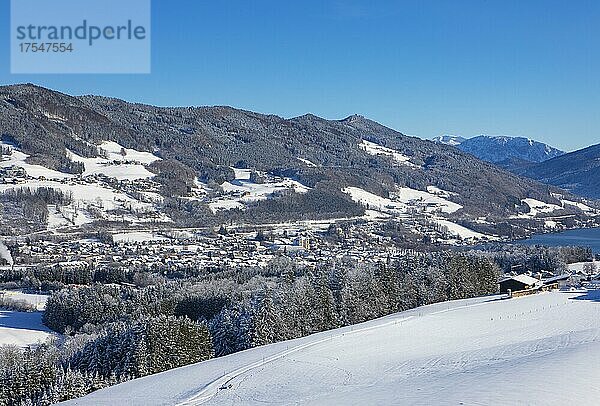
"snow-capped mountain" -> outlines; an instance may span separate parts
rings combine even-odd
[[[465,141],[467,139],[461,136],[449,135],[443,135],[433,138],[433,141],[437,143],[442,144],[453,146],[455,146],[459,145]]]
[[[458,136],[443,135],[432,139],[437,143],[455,146],[462,151],[466,152],[479,158],[493,163],[516,174],[532,178],[541,182],[557,186],[579,195],[592,198],[600,198],[600,145],[596,145],[577,151],[567,153],[540,142],[521,137],[497,136],[489,136],[483,135],[468,139]]]
[[[543,143],[522,137],[494,136],[481,135],[466,140],[459,144],[458,148],[479,158],[494,163],[501,163],[505,161],[514,159],[537,163],[551,159],[564,154],[564,152]]]
[[[432,139],[437,143],[455,146],[459,149],[483,160],[497,164],[511,170],[525,166],[530,163],[538,163],[563,155],[564,152],[548,145],[534,140],[522,137],[500,136],[496,136],[482,135],[467,139],[460,136],[443,135]]]

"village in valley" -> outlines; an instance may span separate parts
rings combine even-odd
[[[510,239],[474,231],[447,217],[463,207],[452,201],[454,194],[431,185],[424,192],[400,187],[395,195],[384,198],[357,187],[349,187],[341,190],[365,208],[365,215],[345,218],[252,224],[229,221],[217,226],[193,227],[177,227],[169,216],[158,209],[163,197],[147,166],[160,159],[153,154],[125,148],[113,141],[99,144],[100,157],[86,159],[69,151],[71,161],[82,165],[83,173],[77,177],[27,163],[28,156],[7,142],[1,145],[3,153],[0,163],[0,192],[8,195],[22,193],[51,195],[47,207],[34,209],[31,216],[15,218],[5,225],[13,235],[4,239],[5,248],[0,260],[0,281],[4,297],[34,297],[39,311],[39,297],[67,286],[77,287],[95,283],[140,287],[162,280],[191,278],[230,269],[265,269],[283,258],[304,269],[317,269],[319,265],[334,260],[371,266],[394,263],[407,255],[452,249],[461,252],[486,252],[488,246],[506,244]],[[252,202],[276,198],[286,193],[306,193],[308,188],[293,179],[245,169],[231,168],[235,178],[220,185],[207,185],[195,180],[183,200],[205,205],[215,214],[239,213]],[[518,263],[505,270],[498,280],[500,292],[529,294],[554,288],[567,289],[596,285],[599,271],[594,262],[569,264],[534,271]],[[526,198],[530,211],[518,219],[556,228],[560,226],[552,216],[553,211],[563,208]],[[369,154],[390,156],[401,165],[412,165],[408,157],[374,143],[365,141],[359,146]],[[563,206],[572,205],[596,218],[597,210],[580,203],[563,200]],[[573,258],[589,261],[591,253],[584,250]],[[486,217],[476,219],[482,225],[487,224]],[[305,165],[316,166],[311,161],[303,160]]]

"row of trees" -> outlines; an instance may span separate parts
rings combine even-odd
[[[536,273],[545,271],[557,274],[567,270],[567,264],[572,263],[589,261],[593,259],[593,254],[591,248],[587,247],[559,247],[535,246],[504,244],[500,244],[487,247],[483,250],[476,251],[477,255],[482,255],[494,261],[500,268],[503,273],[507,273],[514,271],[521,273],[529,272]]]

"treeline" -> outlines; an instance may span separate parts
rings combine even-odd
[[[11,289],[21,288],[38,291],[51,292],[58,291],[70,285],[117,284],[130,284],[140,287],[144,287],[157,284],[169,280],[193,278],[211,272],[220,272],[219,267],[203,269],[191,265],[155,264],[151,266],[140,265],[135,267],[126,267],[119,263],[110,263],[94,266],[90,263],[83,262],[79,264],[57,264],[23,268],[6,269],[0,273],[0,288]]]
[[[38,200],[46,204],[57,205],[68,205],[72,203],[73,199],[71,193],[66,193],[58,189],[45,187],[41,187],[33,189],[26,187],[22,187],[24,188],[9,189],[3,192],[3,195],[11,200],[19,202],[24,201]]]
[[[40,266],[33,268],[17,268],[3,271],[0,275],[0,283],[7,285],[12,284],[5,287],[17,287],[48,292],[60,290],[67,285],[91,285],[94,283],[133,283],[136,279],[136,272],[122,266],[103,265],[95,269],[90,263],[83,263],[78,266],[64,266],[60,264],[55,264],[51,266]]]
[[[567,264],[572,263],[590,261],[593,259],[593,254],[591,249],[587,247],[564,247],[532,246],[512,244],[499,244],[484,247],[482,250],[473,251],[478,255],[484,256],[495,262],[500,268],[503,273],[515,272],[520,274],[528,272],[532,273],[551,272],[557,274],[567,271]]]
[[[229,306],[242,306],[256,310],[268,291],[275,306],[282,306],[279,313],[286,314],[285,307],[300,308],[302,301],[325,305],[322,299],[331,297],[336,311],[335,318],[343,325],[364,321],[371,318],[429,303],[491,293],[497,288],[498,269],[489,259],[459,254],[437,253],[407,255],[400,259],[376,266],[369,266],[333,261],[313,269],[297,268],[293,260],[283,257],[263,269],[224,270],[198,278],[162,283],[144,288],[101,284],[63,290],[54,294],[48,301],[44,317],[46,325],[58,332],[79,332],[85,324],[95,326],[122,320],[129,320],[142,316],[177,315],[210,322],[213,317]],[[323,330],[324,326],[318,325],[294,335]],[[308,327],[311,323],[307,320],[302,320]],[[309,313],[319,312],[317,307]],[[282,326],[280,330],[291,330]]]
[[[115,376],[121,379],[129,377],[134,378],[156,373],[208,359],[213,356],[212,342],[210,332],[205,324],[195,322],[186,317],[164,316],[146,317],[131,323],[118,322],[110,325],[96,338],[85,345],[72,356],[69,361],[70,366],[82,372],[97,375],[106,378]]]

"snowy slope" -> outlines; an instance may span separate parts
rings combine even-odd
[[[405,212],[410,208],[415,208],[423,205],[426,212],[432,212],[453,213],[461,209],[463,206],[428,192],[415,190],[407,187],[399,187],[395,193],[389,198],[381,197],[357,187],[348,187],[341,190],[343,192],[349,194],[353,200],[369,208],[384,212]]]
[[[478,233],[465,227],[447,220],[439,219],[434,220],[439,224],[447,228],[449,233],[453,235],[457,236],[463,239],[477,239],[490,238],[484,234]]]
[[[68,403],[74,405],[159,405],[176,404],[185,405],[208,404],[214,405],[303,404],[331,405],[366,404],[471,405],[475,404],[496,405],[530,404],[534,405],[594,404],[600,396],[600,387],[592,384],[600,379],[600,370],[596,367],[600,359],[600,293],[551,292],[517,299],[503,300],[493,297],[436,304],[350,327],[250,350],[122,384]]]
[[[18,167],[24,169],[27,174],[28,175],[34,178],[38,178],[43,177],[47,179],[65,179],[72,178],[73,175],[64,173],[49,169],[39,165],[33,165],[26,162],[29,155],[17,150],[10,144],[0,142],[0,147],[7,148],[11,151],[11,154],[7,156],[3,156],[0,160],[0,168]]]
[[[229,182],[225,182],[220,185],[225,195],[216,199],[209,203],[209,208],[215,213],[221,210],[240,209],[244,209],[247,203],[267,199],[278,193],[286,191],[292,191],[296,193],[306,193],[311,189],[294,180],[287,178],[279,178],[261,183],[256,183],[251,180],[251,170],[245,169],[231,168],[235,174],[235,179]],[[264,172],[260,175],[266,175]]]
[[[370,141],[363,140],[359,147],[369,154],[377,156],[387,156],[392,157],[394,161],[401,164],[413,167],[414,168],[419,168],[419,166],[414,164],[410,162],[410,157],[406,156],[395,150],[391,149]]]
[[[125,220],[138,223],[150,220],[171,221],[165,214],[159,213],[154,203],[157,199],[156,193],[149,191],[140,192],[145,198],[141,201],[105,182],[88,177],[95,175],[101,175],[121,181],[128,181],[132,182],[151,178],[155,176],[145,166],[161,159],[148,152],[142,152],[125,148],[115,142],[105,141],[98,144],[98,150],[102,156],[94,158],[84,158],[67,150],[68,157],[74,162],[84,163],[84,172],[79,175],[67,174],[49,169],[42,166],[26,163],[28,155],[16,149],[10,144],[0,142],[0,146],[10,151],[9,155],[2,156],[0,160],[0,169],[15,167],[24,169],[27,176],[21,176],[17,182],[6,183],[0,181],[0,193],[21,189],[36,190],[40,188],[59,190],[73,197],[73,204],[61,206],[48,205],[48,216],[47,229],[52,230],[67,226],[79,226],[92,222],[97,218],[108,220]],[[112,210],[122,210],[128,214],[115,216],[106,212]],[[95,212],[95,216],[90,215],[91,210]]]

